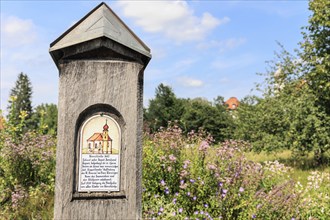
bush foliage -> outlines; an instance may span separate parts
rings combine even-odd
[[[271,162],[257,163],[247,160],[243,153],[251,147],[248,143],[241,141],[228,140],[218,145],[212,146],[212,138],[204,133],[190,133],[186,138],[179,127],[171,127],[152,136],[147,136],[144,143],[143,168],[143,216],[147,219],[270,219],[325,219],[330,218],[329,194],[327,190],[330,185],[329,174],[317,172],[310,175],[307,187],[304,187],[290,178],[292,169],[281,164],[276,161]]]
[[[56,145],[54,137],[31,131],[24,133],[19,132],[25,127],[25,119],[26,115],[23,111],[20,116],[21,122],[17,125],[11,124],[10,121],[4,125],[4,129],[0,130],[0,219],[52,219],[54,186],[55,182],[55,151]]]

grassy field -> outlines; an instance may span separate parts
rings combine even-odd
[[[246,153],[245,156],[250,160],[256,162],[262,163],[266,161],[273,161],[277,160],[278,162],[282,163],[287,166],[292,167],[292,172],[290,176],[295,180],[300,182],[303,186],[306,186],[307,182],[307,178],[312,171],[319,171],[326,172],[330,173],[330,166],[328,165],[318,166],[317,168],[313,159],[313,154],[309,154],[309,155],[305,157],[300,159],[299,161],[293,160],[290,150],[284,150],[286,151],[269,153],[263,152],[259,153],[251,152]]]

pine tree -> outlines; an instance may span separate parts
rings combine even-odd
[[[14,87],[10,92],[10,96],[8,108],[9,113],[8,115],[8,119],[13,125],[17,125],[21,122],[20,115],[23,112],[27,115],[25,119],[28,122],[32,115],[32,105],[31,101],[32,95],[32,86],[30,81],[27,75],[23,73],[20,73]],[[26,124],[29,126],[29,123]]]

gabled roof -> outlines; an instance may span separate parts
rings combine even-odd
[[[233,110],[234,110],[239,106],[239,102],[237,98],[236,97],[232,97],[228,99],[224,104],[228,106],[228,109]]]
[[[0,130],[4,129],[4,126],[5,120],[2,115],[1,117],[0,115]]]
[[[103,2],[95,8],[52,43],[50,45],[50,52],[54,51],[91,40],[99,38],[104,37],[108,38],[123,45],[140,53],[150,58],[151,58],[150,49],[144,44],[142,40],[138,38],[118,16],[112,11],[108,5]]]
[[[95,133],[86,141],[102,141],[103,140],[102,135],[102,133]],[[108,134],[108,140],[112,141],[110,140],[112,140]]]

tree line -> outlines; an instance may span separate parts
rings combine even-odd
[[[148,108],[144,109],[144,129],[152,133],[157,131],[161,128],[165,128],[169,126],[169,124],[174,123],[182,129],[184,133],[187,133],[193,131],[197,132],[201,128],[212,135],[216,142],[223,141],[232,138],[232,134],[234,126],[233,118],[224,103],[224,97],[219,96],[212,102],[200,97],[192,99],[177,98],[172,88],[161,83],[156,89],[155,94],[155,98],[150,100]]]
[[[185,132],[196,129],[200,127],[211,133],[217,141],[231,138],[249,141],[255,151],[262,151],[273,152],[287,149],[291,150],[293,156],[297,161],[303,156],[313,153],[316,164],[329,163],[330,153],[330,21],[330,0],[314,0],[309,3],[310,16],[308,26],[302,28],[302,35],[303,39],[294,53],[290,53],[280,44],[280,51],[275,53],[275,59],[267,62],[268,72],[259,74],[265,78],[264,83],[257,85],[256,89],[262,92],[262,97],[248,96],[241,100],[240,106],[234,114],[228,112],[223,104],[223,99],[220,95],[213,103],[201,98],[191,99],[178,99],[170,88],[161,84],[156,90],[156,98],[150,101],[149,108],[145,110],[145,118],[150,130],[154,131],[162,126],[166,127],[169,121],[176,121]]]
[[[313,152],[315,160],[319,163],[329,162],[330,154],[330,45],[330,2],[326,0],[314,0],[309,3],[310,14],[308,26],[304,27],[302,33],[303,39],[294,53],[289,53],[281,44],[279,52],[275,53],[275,59],[268,62],[268,72],[260,74],[265,78],[263,83],[257,86],[258,90],[262,92],[262,97],[248,96],[242,99],[239,108],[234,111],[229,111],[224,103],[224,98],[220,96],[216,97],[212,102],[202,98],[186,99],[177,97],[171,87],[161,84],[156,89],[154,98],[150,100],[148,107],[144,109],[144,130],[153,133],[174,123],[185,133],[202,129],[211,134],[217,143],[228,139],[234,139],[248,141],[252,144],[254,150],[271,152],[286,149],[291,150],[295,159]],[[53,104],[41,104],[33,109],[31,104],[32,86],[26,74],[21,73],[10,95],[8,120],[17,126],[24,115],[27,125],[22,129],[39,129],[47,133],[56,134],[57,124],[57,107]]]

